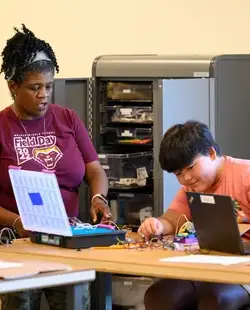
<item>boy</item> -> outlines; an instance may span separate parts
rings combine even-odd
[[[158,218],[150,218],[143,222],[139,229],[139,233],[143,235],[146,239],[153,235],[173,235],[175,231],[177,222],[181,215],[184,214],[188,220],[192,220],[185,192],[190,191],[197,192],[218,194],[231,196],[234,201],[239,221],[249,222],[250,216],[250,161],[238,159],[221,155],[219,147],[215,142],[210,131],[206,125],[202,123],[194,121],[189,121],[183,124],[177,124],[170,128],[165,134],[161,143],[159,158],[160,164],[162,169],[170,173],[174,173],[182,186],[166,212]],[[145,305],[147,310],[156,309],[169,309],[228,310],[235,310],[250,304],[250,298],[248,292],[248,286],[225,284],[205,283],[192,281],[164,279],[158,281],[148,289],[145,295]],[[180,220],[178,225],[180,228],[185,220]]]

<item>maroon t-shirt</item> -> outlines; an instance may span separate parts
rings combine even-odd
[[[71,217],[78,215],[79,200],[78,193],[79,187],[83,180],[85,173],[85,164],[98,160],[98,156],[87,133],[85,126],[74,111],[55,104],[51,104],[45,116],[35,120],[19,120],[10,106],[0,112],[0,206],[13,212],[18,213],[16,204],[8,172],[9,165],[19,166],[26,170],[38,171],[47,170],[55,170],[62,196],[68,216]]]

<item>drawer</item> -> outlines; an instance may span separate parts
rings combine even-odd
[[[147,185],[147,179],[152,177],[153,171],[153,152],[135,152],[137,153],[117,154],[98,154],[100,162],[107,175],[109,182],[109,188],[124,188],[139,187],[143,187]]]
[[[153,122],[153,108],[151,107],[139,106],[106,106],[104,109],[104,115],[103,113],[104,121],[104,122],[109,123],[127,123],[146,124],[152,124]]]
[[[112,215],[113,220],[119,225],[123,224],[124,225],[133,227],[137,226],[138,228],[142,222],[148,217],[152,217],[153,213],[153,199],[152,194],[125,193],[120,193],[116,196],[109,200],[110,204]]]
[[[136,82],[132,83],[116,82],[108,82],[107,85],[107,98],[110,100],[134,101],[138,101],[151,102],[153,99],[152,84],[143,82],[142,83]]]

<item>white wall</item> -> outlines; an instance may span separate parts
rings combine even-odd
[[[22,2],[18,0],[1,1],[0,10],[1,15],[0,22],[0,51],[4,47],[6,40],[13,35],[13,27],[25,23],[27,27],[34,31],[36,35],[48,41],[53,47],[56,53],[60,67],[59,77],[85,77],[91,75],[91,65],[94,58],[100,54],[131,53],[194,54],[250,53],[250,42],[249,38],[250,22],[250,0],[127,0],[94,0],[90,1],[84,0],[45,0],[41,1],[35,0],[26,0]],[[11,102],[4,79],[0,77],[0,108],[4,108]]]

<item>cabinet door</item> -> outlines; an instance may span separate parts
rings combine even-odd
[[[88,129],[88,118],[89,96],[89,79],[83,78],[84,79],[78,78],[80,79],[55,79],[53,95],[52,102],[74,110],[75,110],[78,115]],[[79,217],[82,221],[87,222],[89,221],[89,198],[88,187],[84,181],[80,187],[80,192]]]
[[[158,154],[162,137],[167,130],[168,129],[175,124],[184,122],[188,120],[195,120],[203,122],[209,126],[209,79],[173,79],[171,80],[163,80],[161,86],[158,91],[160,91],[162,96],[161,103],[154,105],[154,112],[155,121],[154,130],[154,139],[155,157],[156,163],[154,172],[160,175],[155,175],[154,179],[155,185],[154,201],[156,208],[156,215],[159,215],[168,208],[175,195],[180,187],[175,175],[164,172],[160,169],[158,161]]]
[[[215,137],[216,141],[220,147],[223,154],[239,158],[250,159],[250,146],[249,142],[250,124],[249,118],[250,114],[250,55],[236,55],[234,56],[222,57],[216,62],[214,75],[215,77],[215,111],[214,115],[215,121]]]
[[[53,95],[53,99],[52,102],[74,110],[76,111],[78,115],[87,127],[88,123],[88,119],[89,91],[89,79],[83,78],[85,79],[75,79],[55,79]]]

